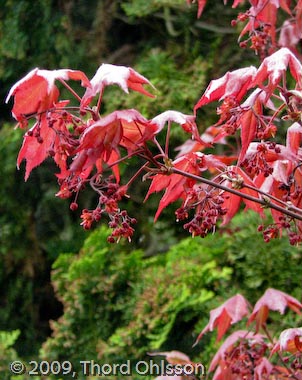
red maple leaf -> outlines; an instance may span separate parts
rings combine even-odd
[[[54,121],[51,128],[49,125],[46,114],[42,114],[34,125],[24,136],[23,143],[18,155],[17,162],[18,169],[21,163],[25,158],[26,162],[25,180],[27,180],[33,168],[38,166],[48,157],[52,155],[55,161],[63,172],[66,168],[66,160],[68,155],[74,150],[73,146],[69,145],[67,141],[70,134],[66,127],[65,123],[59,118]],[[66,106],[67,102],[62,101],[53,105],[58,109]],[[61,139],[60,136],[65,136],[66,138]]]
[[[276,35],[276,30],[275,26],[277,18],[277,6],[269,0],[265,2],[261,0],[259,1],[254,1],[254,5],[250,7],[249,13],[250,11],[250,17],[248,22],[240,34],[240,38],[248,32],[253,31],[258,28],[262,23],[266,23],[272,26],[267,32],[270,37],[272,41],[273,46],[275,45]]]
[[[226,99],[224,98],[229,97],[234,97],[239,102],[246,93],[250,87],[257,70],[253,65],[249,67],[243,68],[228,72],[222,77],[211,81],[204,93],[195,106],[194,109],[195,112],[201,107],[213,101]]]
[[[129,92],[129,88],[136,91],[148,96],[155,97],[145,89],[143,85],[147,84],[153,87],[149,80],[131,68],[129,67],[115,65],[109,64],[102,64],[99,68],[94,76],[91,80],[91,88],[87,88],[87,89],[82,99],[81,106],[83,108],[89,104],[93,97],[98,94],[102,94],[105,86],[112,85],[118,85],[121,89],[127,93]]]
[[[82,87],[90,87],[90,82],[84,73],[80,71],[67,69],[53,70],[52,71],[35,68],[31,71],[23,78],[16,83],[10,90],[6,99],[6,104],[13,95],[14,97],[14,105],[12,111],[13,116],[16,120],[21,121],[28,115],[39,113],[45,111],[54,106],[54,103],[58,102],[59,92],[54,80],[81,80]]]
[[[161,131],[164,127],[166,123],[174,122],[178,124],[182,127],[185,132],[191,133],[193,139],[207,146],[208,144],[201,140],[195,120],[195,116],[191,115],[186,115],[178,111],[169,110],[160,114],[152,119],[152,122],[156,124],[158,127],[157,133]]]
[[[301,36],[301,31],[298,24],[295,20],[285,20],[281,28],[278,44],[281,47],[286,47],[290,48],[297,56],[299,54],[295,46],[297,46],[300,40]]]
[[[240,153],[238,159],[238,163],[241,163],[245,156],[247,150],[250,144],[255,137],[259,123],[259,119],[262,114],[262,104],[264,100],[262,94],[262,90],[256,89],[241,105],[241,109],[242,111],[238,119],[238,124],[241,130],[241,148]]]
[[[281,291],[272,288],[268,288],[264,294],[257,302],[248,321],[248,326],[252,321],[256,320],[256,332],[265,324],[270,310],[278,311],[282,314],[284,314],[286,308],[288,307],[300,315],[301,313],[302,304],[295,298]]]
[[[179,199],[184,198],[186,193],[185,191],[186,187],[192,186],[192,180],[180,174],[157,174],[153,176],[152,181],[147,194],[144,201],[146,201],[152,193],[161,191],[165,189],[165,192],[159,203],[159,205],[156,213],[154,219],[156,221],[164,208],[168,206],[170,203],[174,202]],[[181,158],[177,159],[173,162],[173,166],[190,173],[194,174],[198,174],[199,170],[195,159],[191,159],[186,156],[182,156]]]
[[[79,145],[76,151],[76,155],[71,165],[70,170],[75,173],[79,173],[84,170],[91,168],[96,165],[99,171],[104,161],[108,165],[112,165],[119,158],[119,147],[126,148],[129,154],[137,149],[147,140],[152,139],[157,130],[157,126],[146,119],[137,111],[133,109],[118,111],[113,112],[97,121],[92,123],[84,132],[81,137]],[[118,168],[114,165],[113,170],[117,179],[119,179]]]
[[[278,342],[275,345],[272,350],[272,354],[278,351],[287,351],[293,353],[302,352],[302,329],[301,327],[299,328],[290,328],[282,331],[279,338]]]
[[[129,152],[137,148],[147,140],[152,139],[157,130],[157,126],[146,119],[137,111],[133,109],[127,110],[115,111],[90,125],[84,132],[81,138],[78,152],[87,149],[98,149],[100,154],[106,153],[106,155],[110,156],[112,150],[117,149],[119,145],[125,147]]]
[[[295,122],[287,129],[287,133],[286,146],[290,151],[293,155],[297,155],[299,149],[301,145],[302,137],[302,127],[300,123],[296,122]]]
[[[47,123],[45,116],[44,116],[28,131],[30,132],[25,134],[23,139],[23,143],[18,155],[17,162],[17,169],[25,158],[26,162],[25,181],[27,180],[33,168],[40,165],[44,161],[48,155],[48,150],[52,144],[56,136],[54,130],[48,130]],[[41,139],[38,141],[36,137],[34,136],[35,130],[40,129],[39,135]],[[42,143],[39,141],[43,141]]]
[[[238,322],[249,313],[248,308],[248,304],[245,298],[242,295],[238,294],[225,301],[222,305],[210,311],[210,321],[201,332],[198,337],[194,345],[198,343],[204,334],[209,331],[213,331],[216,326],[218,330],[217,341],[221,340],[226,331],[229,329],[230,325]]]
[[[68,177],[71,173],[76,175],[82,178],[87,178],[91,172],[94,165],[96,166],[98,173],[102,173],[103,169],[104,163],[112,168],[112,171],[116,179],[117,183],[120,181],[120,174],[118,164],[116,164],[120,157],[119,152],[115,150],[112,150],[109,156],[103,152],[100,153],[100,149],[96,148],[91,148],[80,152],[75,156],[73,161],[69,169],[66,173],[62,173],[58,178],[64,178]]]
[[[300,89],[302,85],[302,66],[300,62],[292,52],[287,48],[281,48],[276,52],[272,54],[268,57],[264,59],[262,63],[258,69],[251,86],[258,86],[265,89],[267,95],[267,99],[269,98],[278,85],[283,76],[289,66],[291,74],[296,81]],[[266,87],[265,81],[269,81]]]

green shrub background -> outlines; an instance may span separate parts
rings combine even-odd
[[[61,254],[54,264],[52,279],[58,297],[64,306],[64,315],[57,321],[52,323],[53,335],[43,344],[42,357],[52,360],[65,360],[70,359],[77,363],[81,360],[94,360],[101,363],[122,363],[129,359],[134,363],[140,360],[148,360],[147,352],[178,350],[187,353],[192,359],[208,365],[212,354],[217,346],[214,341],[217,333],[207,334],[198,346],[192,347],[199,333],[207,322],[211,308],[216,307],[227,298],[237,293],[241,293],[253,304],[268,287],[273,287],[301,298],[301,280],[299,274],[302,258],[302,249],[297,249],[294,254],[286,238],[272,241],[268,247],[261,239],[255,228],[257,216],[250,213],[243,213],[235,218],[233,223],[223,235],[221,230],[205,239],[195,238],[186,238],[174,245],[166,252],[150,257],[144,257],[143,251],[137,250],[127,253],[122,246],[113,246],[106,243],[107,230],[103,227],[93,232],[85,242],[79,254]],[[299,317],[281,317],[277,314],[271,318],[277,322],[276,334],[280,332],[280,327],[285,328],[299,323]]]

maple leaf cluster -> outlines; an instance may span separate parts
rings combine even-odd
[[[277,46],[282,47],[289,47],[295,54],[299,54],[297,47],[301,39],[302,25],[302,0],[295,1],[289,0],[234,0],[232,4],[233,9],[248,3],[250,6],[246,12],[240,12],[237,17],[232,22],[232,26],[236,26],[239,23],[246,23],[239,36],[239,40],[248,33],[246,40],[240,42],[240,46],[244,48],[248,46],[261,56],[264,57],[273,52]],[[198,6],[198,11],[197,16],[200,18],[207,4],[207,0],[197,0]],[[280,27],[277,26],[278,12],[280,9],[285,13],[287,17]],[[187,0],[187,4],[195,3],[195,0]],[[228,1],[224,0],[225,5]]]
[[[83,228],[88,229],[107,214],[113,232],[108,240],[117,242],[122,237],[132,240],[134,219],[118,206],[122,199],[130,196],[131,185],[139,176],[151,182],[145,201],[155,192],[164,191],[155,216],[155,221],[169,204],[182,200],[182,204],[176,211],[176,220],[184,222],[184,227],[194,236],[205,236],[216,228],[217,223],[227,224],[240,209],[242,205],[264,217],[264,208],[271,209],[273,224],[258,226],[266,241],[279,236],[284,229],[293,245],[302,242],[302,169],[301,165],[302,113],[302,66],[299,55],[285,37],[278,43],[276,36],[276,16],[279,9],[286,13],[297,36],[301,37],[301,0],[294,4],[290,1],[252,0],[250,9],[244,14],[239,14],[237,21],[247,21],[240,38],[248,33],[251,41],[260,30],[270,27],[265,36],[259,67],[250,66],[230,71],[220,78],[211,81],[189,115],[171,109],[148,120],[136,109],[118,110],[106,115],[99,114],[106,86],[117,85],[126,93],[132,90],[153,98],[154,88],[148,79],[129,67],[106,64],[101,65],[90,81],[82,71],[66,69],[49,71],[35,68],[12,87],[6,100],[14,99],[12,113],[20,128],[25,130],[24,140],[17,159],[17,165],[26,160],[25,177],[26,181],[32,170],[50,156],[60,169],[56,174],[60,188],[57,193],[58,197],[71,199],[70,209],[76,210],[78,206],[78,196],[88,185],[97,193],[98,199],[95,208],[83,210],[81,215]],[[213,125],[207,126],[204,133],[200,135],[196,121],[197,114],[210,103],[217,104],[218,121]],[[192,137],[178,149],[178,153],[173,156],[169,149],[171,128],[176,124]],[[139,158],[142,167],[130,178],[121,178],[120,166],[134,157]],[[82,96],[74,90],[67,81],[79,81],[84,89]],[[63,85],[78,104],[71,103],[69,99],[60,99]],[[284,145],[279,140],[285,124],[287,129]],[[198,1],[200,16],[207,1]],[[161,145],[158,138],[159,133],[165,135],[165,143]],[[233,154],[216,154],[216,148]],[[232,141],[234,137],[241,142],[235,147]],[[234,1],[232,6],[236,7],[245,1]]]
[[[288,308],[301,316],[302,305],[297,299],[279,290],[268,288],[252,309],[248,301],[240,294],[235,295],[210,312],[210,321],[201,332],[197,338],[195,346],[207,332],[217,330],[217,342],[221,340],[230,328],[246,318],[249,329],[242,329],[232,332],[221,345],[209,365],[208,372],[213,374],[212,380],[222,380],[227,379],[232,380],[291,379],[302,379],[302,360],[301,347],[302,328],[290,328],[282,331],[278,339],[272,337],[267,328],[267,323],[270,311],[275,311],[283,315]],[[189,363],[194,366],[198,364],[192,362],[188,356],[177,351],[152,353],[152,355],[164,355],[168,363],[179,364]],[[155,380],[166,380],[169,376],[159,376]],[[175,380],[181,380],[188,377],[182,376],[174,376]],[[255,330],[251,331],[252,323],[255,323]]]

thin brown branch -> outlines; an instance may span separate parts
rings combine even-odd
[[[291,204],[283,201],[272,195],[265,192],[258,188],[252,186],[245,183],[243,183],[242,186],[249,189],[253,190],[257,192],[265,197],[270,199],[278,203],[283,207],[286,208],[291,211],[297,212],[302,214],[302,210]]]
[[[170,172],[171,172],[185,176],[219,189],[231,193],[240,197],[259,204],[266,208],[270,208],[280,212],[295,219],[302,221],[302,215],[290,210],[290,206],[284,207],[278,205],[266,199],[257,198],[252,196],[248,194],[243,193],[233,188],[230,188],[220,183],[217,183],[209,179],[196,175],[183,171],[174,167],[170,168]],[[259,192],[258,189],[255,188],[255,191]]]

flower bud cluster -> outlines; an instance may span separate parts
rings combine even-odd
[[[253,33],[250,38],[251,45],[250,48],[255,51],[255,53],[260,55],[260,57],[261,57],[265,56],[270,49],[272,45],[271,36],[271,27],[268,25],[263,24],[265,25],[262,26],[258,29],[253,31]]]
[[[280,148],[273,142],[267,143],[259,143],[255,152],[250,154],[243,160],[242,165],[248,172],[254,175],[257,175],[261,173],[266,177],[267,177],[273,173],[273,167],[269,164],[268,160],[268,156],[272,154],[280,154]]]
[[[294,370],[299,370],[299,374],[302,369],[302,357],[301,353],[295,355],[295,358],[290,365],[290,367]]]
[[[261,123],[259,123],[257,127],[256,135],[255,137],[260,140],[268,139],[275,136],[277,131],[277,127],[274,124],[264,125]]]
[[[240,125],[239,121],[240,117],[240,112],[238,112],[239,108],[237,107],[239,106],[238,102],[234,96],[227,96],[223,101],[223,103],[217,109],[217,115],[221,115],[219,121],[214,125],[221,125],[222,127],[222,133],[225,133],[227,135],[234,135],[238,129]]]
[[[262,232],[264,241],[267,243],[271,241],[269,240],[276,238],[280,236],[281,229],[280,226],[278,226],[274,224],[273,224],[266,227],[263,225],[259,225],[258,227],[258,231],[261,232]]]
[[[136,219],[134,218],[129,217],[126,210],[121,210],[123,211],[118,210],[118,211],[111,215],[110,216],[111,221],[110,221],[108,225],[113,229],[113,231],[109,237],[107,239],[108,242],[113,243],[118,242],[122,238],[128,239],[129,243],[130,242],[134,231],[133,227],[130,226],[137,223]]]
[[[295,205],[299,206],[301,204],[302,198],[302,187],[296,184],[293,178],[294,177],[290,177],[287,183],[281,183],[278,187],[278,189],[285,193],[282,197],[282,200],[286,202],[290,202]]]
[[[253,26],[250,31],[249,36],[246,40],[240,42],[239,46],[242,48],[247,48],[250,42],[250,49],[254,50],[256,54],[263,58],[272,47],[272,36],[275,32],[273,26],[267,23],[261,21],[260,17],[255,19],[255,15],[253,15],[248,10],[247,12],[238,14],[237,19],[231,20],[231,24],[234,28],[239,22],[244,22],[249,19],[253,18],[252,22],[250,21]]]
[[[301,234],[297,230],[296,224],[294,219],[284,215],[279,216],[279,223],[269,224],[268,226],[260,225],[258,227],[258,231],[263,233],[264,242],[268,242],[272,239],[280,237],[282,233],[282,230],[286,231],[291,245],[298,245],[302,240]]]
[[[220,120],[220,121],[229,119],[232,115],[233,113],[233,109],[239,105],[238,102],[234,96],[227,96],[223,101],[221,105],[217,108],[217,114],[220,115],[221,115],[222,120]]]
[[[184,224],[184,228],[188,230],[192,235],[192,237],[199,236],[204,237],[211,231],[215,229],[218,219],[225,215],[227,210],[222,207],[225,199],[215,190],[207,191],[201,186],[195,185],[188,193],[188,195],[183,205],[175,211],[177,221],[188,219],[190,211],[194,209],[194,217],[188,223]]]
[[[65,110],[55,109],[57,110],[51,110],[47,113],[46,117],[46,121],[48,128],[52,129],[55,133],[55,137],[56,141],[55,146],[49,148],[49,155],[53,157],[56,153],[64,156],[65,161],[68,156],[72,155],[79,142],[78,138],[80,134],[86,127],[86,126],[81,119],[70,113]]]
[[[235,375],[237,379],[254,380],[255,378],[255,368],[260,365],[262,360],[265,356],[268,346],[264,343],[256,343],[250,342],[246,340],[241,340],[238,345],[237,345],[230,350],[226,351],[225,356],[223,362],[226,369],[226,366],[229,370],[230,376],[231,379]]]
[[[81,224],[85,230],[89,230],[91,227],[93,222],[97,222],[100,221],[103,211],[100,207],[97,207],[97,208],[93,210],[83,209],[82,212],[81,217],[82,221]]]
[[[118,203],[126,194],[126,187],[114,182],[114,177],[110,176],[107,178],[101,180],[99,176],[95,176],[91,181],[92,188],[99,194],[99,201],[97,207],[93,210],[83,209],[81,216],[82,222],[81,224],[84,229],[91,229],[93,222],[99,222],[104,213],[108,215],[110,220],[108,224],[111,229],[113,229],[112,233],[107,239],[109,243],[119,242],[121,238],[126,238],[130,242],[134,231],[132,225],[136,223],[136,219],[128,216],[127,211],[119,209]],[[72,202],[70,206],[71,210],[76,210],[78,206],[76,202]]]

